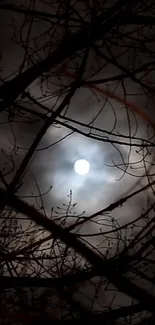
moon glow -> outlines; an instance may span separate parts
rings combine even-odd
[[[89,172],[90,166],[89,162],[87,160],[83,159],[80,159],[76,161],[74,165],[74,169],[77,174],[81,175],[85,175]]]

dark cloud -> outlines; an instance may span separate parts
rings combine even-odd
[[[19,195],[30,195],[37,192],[36,180],[41,192],[45,192],[52,186],[51,191],[43,198],[48,213],[53,205],[55,207],[64,203],[67,204],[69,191],[72,190],[73,196],[73,201],[78,203],[74,210],[80,213],[84,210],[86,215],[101,209],[126,194],[147,182],[147,178],[143,177],[146,173],[145,166],[150,170],[150,162],[154,161],[154,152],[150,155],[146,155],[144,164],[145,151],[136,152],[137,148],[124,145],[115,145],[93,140],[76,133],[69,135],[70,130],[60,125],[50,127],[41,142],[29,166],[30,170],[24,175],[23,183]],[[90,132],[92,126],[98,127],[107,131],[114,131],[118,141],[128,141],[120,136],[129,135],[147,139],[148,135],[147,122],[137,113],[125,108],[125,104],[121,103],[114,99],[108,98],[103,94],[82,86],[74,95],[65,116],[90,125]],[[24,119],[29,118],[29,125],[24,122],[5,124],[1,125],[0,134],[1,147],[8,153],[13,153],[15,168],[8,176],[8,181],[12,178],[19,165],[38,132],[43,122],[32,123],[32,116],[28,112]],[[6,33],[3,44],[1,65],[3,69],[2,76],[8,76],[17,70],[23,58],[23,51],[18,45],[11,41],[12,29],[7,25],[12,21],[12,12],[1,12],[2,19],[1,24]],[[152,99],[148,99],[144,92],[141,95],[139,87],[128,78],[124,83],[126,91],[126,99],[153,118],[154,105]],[[50,76],[48,84],[38,79],[30,85],[29,90],[31,95],[37,99],[45,92],[62,88],[74,79],[60,74],[61,80]],[[127,202],[120,210],[114,213],[122,222],[138,214],[146,204],[145,195]],[[73,168],[75,161],[82,158],[87,159],[90,164],[90,172],[85,176],[76,175]],[[105,78],[118,74],[119,69],[110,64],[99,69],[97,74],[91,79]],[[124,91],[121,83],[99,86],[123,98]],[[90,73],[96,69],[98,64],[94,52],[90,51],[86,72],[86,76],[90,77]],[[50,108],[58,104],[56,95],[42,102]],[[132,58],[128,53],[121,56],[121,64],[131,64]],[[37,30],[34,26],[33,36],[48,27],[43,21]],[[74,58],[67,63],[68,70],[72,68],[80,59]],[[23,100],[22,105],[37,110],[35,104],[31,103],[27,104],[27,99]],[[16,22],[20,25],[24,16],[17,14],[13,14]],[[7,157],[2,153],[1,166],[5,163],[12,164]],[[86,132],[85,128],[70,122],[70,125],[77,127]],[[114,45],[113,51],[118,54],[121,49]],[[47,40],[41,38],[37,46]],[[41,50],[40,59],[44,55]],[[125,175],[123,170],[128,167]],[[1,117],[6,122],[6,116]],[[59,103],[63,97],[59,96]],[[99,131],[94,135],[101,135]],[[19,150],[14,152],[15,146]],[[135,62],[138,66],[138,57]],[[110,135],[104,134],[104,138]],[[147,60],[143,55],[142,59]]]

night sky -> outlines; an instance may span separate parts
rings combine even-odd
[[[92,46],[88,52],[87,62],[83,74],[83,79],[87,82],[77,89],[69,104],[55,121],[48,129],[36,150],[22,178],[20,185],[16,193],[18,197],[33,205],[48,217],[54,216],[56,221],[62,214],[69,216],[65,224],[69,225],[75,222],[77,216],[87,217],[111,204],[152,181],[154,177],[154,129],[150,123],[155,123],[154,104],[154,96],[148,96],[145,89],[130,78],[126,78],[122,81],[116,80],[93,84],[95,80],[111,78],[122,73],[120,66],[130,70],[137,69],[142,65],[154,59],[154,53],[150,56],[151,44],[148,52],[134,47],[134,40],[129,37],[124,45],[124,38],[117,40],[117,30],[106,34],[103,43],[100,39],[96,44],[104,53],[105,57],[99,57]],[[0,170],[7,183],[11,182],[22,161],[51,111],[55,112],[70,88],[70,84],[75,80],[75,73],[82,61],[85,51],[83,49],[48,71],[44,72],[40,77],[36,79],[24,90],[28,93],[18,97],[18,106],[11,110],[0,113]],[[69,27],[68,35],[64,34],[64,24],[57,25],[48,20],[37,19],[32,22],[32,17],[26,17],[21,13],[16,13],[11,10],[0,10],[0,71],[1,76],[0,84],[10,80],[47,57],[58,47],[65,38],[77,32],[81,26],[81,20]],[[115,254],[117,237],[113,236],[110,240],[94,234],[111,229],[112,221],[116,228],[137,218],[152,202],[154,198],[151,189],[133,197],[123,204],[104,216],[97,216],[94,222],[88,222],[82,227],[77,230],[90,243],[105,253],[108,244]],[[63,13],[63,1],[59,7],[54,1],[18,1],[12,1],[12,5],[23,5],[30,10],[36,10],[49,13],[53,15]],[[79,13],[78,18],[73,10],[71,17],[75,19],[84,18],[85,22],[89,21],[87,6],[84,1],[77,1],[74,8]],[[85,175],[78,175],[74,169],[74,164],[79,159],[86,159],[90,165],[90,171]],[[91,285],[86,283],[82,290],[87,293],[87,298],[79,295],[79,299],[88,306],[91,302],[86,299],[94,293]],[[105,293],[101,286],[99,297],[108,304],[112,296],[111,292]],[[119,32],[132,34],[132,27],[135,31],[140,38],[135,26],[119,26]],[[155,73],[151,69],[147,76],[152,86],[155,80]],[[133,232],[122,230],[121,238],[133,236]],[[146,26],[143,32],[151,37],[154,33],[154,29],[149,30]],[[111,4],[115,1],[105,1],[105,7]],[[117,293],[119,303],[123,294]],[[135,75],[145,82],[140,73]],[[150,147],[141,148],[146,142]],[[0,186],[4,188],[4,183],[1,178]],[[106,57],[116,58],[109,62]],[[126,304],[130,303],[130,299],[126,298]],[[27,227],[25,220],[21,223]],[[144,219],[139,225],[143,227]],[[139,231],[136,227],[134,235]],[[40,106],[36,105],[35,101],[39,102]],[[113,63],[117,59],[117,66]],[[122,240],[120,247],[124,245]]]
[[[136,153],[136,148],[125,145],[117,145],[91,139],[74,132],[58,124],[50,127],[41,142],[30,164],[22,185],[19,195],[29,195],[37,191],[34,179],[36,178],[41,192],[46,192],[51,185],[51,192],[44,197],[46,207],[48,212],[51,206],[55,207],[67,202],[69,191],[72,190],[74,203],[77,203],[76,211],[81,212],[85,210],[87,215],[98,210],[131,191],[136,189],[136,184],[141,185],[139,176],[143,176],[145,172],[144,163],[140,162],[143,152]],[[113,139],[128,142],[128,139],[122,139],[120,135],[129,135],[147,139],[148,123],[140,116],[131,110],[125,108],[123,104],[96,91],[83,87],[77,90],[64,117],[91,125],[87,129],[81,126],[81,131],[89,133],[92,126],[115,133],[117,137],[109,137]],[[29,148],[42,123],[36,120],[34,116],[24,113],[23,122],[17,117],[17,123],[4,124],[7,120],[5,113],[1,118],[1,146],[7,154],[13,150],[15,162],[15,168],[18,168],[20,161]],[[9,25],[13,17],[17,26],[21,26],[24,16],[20,14],[12,13],[8,11],[1,11],[1,31],[3,39],[1,46],[1,59],[2,77],[12,78],[22,61],[24,53],[20,46],[11,40],[13,29]],[[133,82],[128,79],[125,82],[127,100],[146,112],[152,118],[153,103],[149,100]],[[42,98],[41,102],[47,107],[57,104],[58,96],[51,97],[56,89],[60,89],[72,80],[61,73],[60,78],[54,77],[49,77],[48,88],[46,82],[42,82],[42,93],[49,92],[49,98]],[[84,176],[78,176],[72,167],[77,159],[87,159],[90,164],[90,172]],[[107,78],[118,73],[118,69],[108,63],[104,69],[100,69],[91,79]],[[139,210],[139,201],[145,206],[144,200],[139,197],[136,201],[129,204],[133,211],[128,212],[128,204],[121,211],[120,218],[127,219]],[[90,78],[98,63],[93,51],[90,50],[85,76]],[[108,89],[113,93],[123,97],[123,91],[121,83],[112,82],[105,86],[101,84],[100,88]],[[31,39],[48,28],[48,23],[39,20],[33,27],[31,33]],[[28,90],[35,99],[41,97],[40,80],[38,79],[28,87]],[[38,40],[38,46],[42,44],[46,45],[50,38],[47,33]],[[39,109],[35,105],[23,99],[22,104],[35,110]],[[66,61],[67,69],[71,70],[77,60],[73,57],[72,61]],[[120,57],[124,65],[133,59],[125,54]],[[36,10],[42,8],[46,11],[48,7],[36,1]],[[95,130],[95,136],[103,136],[105,140],[109,135]],[[2,153],[1,166],[6,162],[7,158]],[[25,24],[22,32],[24,37],[29,26]],[[146,162],[154,159],[153,154],[145,158]],[[77,124],[70,122],[65,122],[76,128],[80,128]],[[42,59],[44,54],[40,49],[39,54]],[[12,179],[13,173],[9,173],[8,179]],[[111,50],[119,52],[119,47]],[[128,118],[131,122],[129,131]],[[123,173],[127,165],[126,175]],[[17,31],[17,40],[20,35]],[[15,155],[15,146],[18,150]],[[59,101],[63,98],[59,95]],[[29,124],[25,123],[29,118]],[[152,132],[149,125],[149,132]]]

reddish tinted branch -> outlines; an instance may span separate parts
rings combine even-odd
[[[21,213],[25,215],[32,220],[37,224],[40,225],[53,234],[53,237],[61,239],[68,247],[74,248],[76,252],[83,256],[87,261],[93,265],[96,270],[106,276],[109,281],[119,289],[119,291],[123,292],[135,299],[139,301],[146,309],[153,313],[155,313],[154,307],[155,303],[155,297],[143,289],[139,287],[127,279],[126,277],[122,276],[118,269],[114,267],[114,264],[109,261],[102,258],[93,251],[89,249],[86,245],[76,238],[74,235],[53,222],[53,221],[46,218],[38,211],[33,207],[12,195],[10,195],[8,204]],[[5,194],[6,194],[4,190],[0,189],[0,195],[2,200],[5,199]]]

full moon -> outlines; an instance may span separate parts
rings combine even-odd
[[[74,169],[76,173],[80,175],[84,175],[88,173],[90,168],[90,165],[88,161],[84,159],[80,159],[76,161],[74,165]]]

